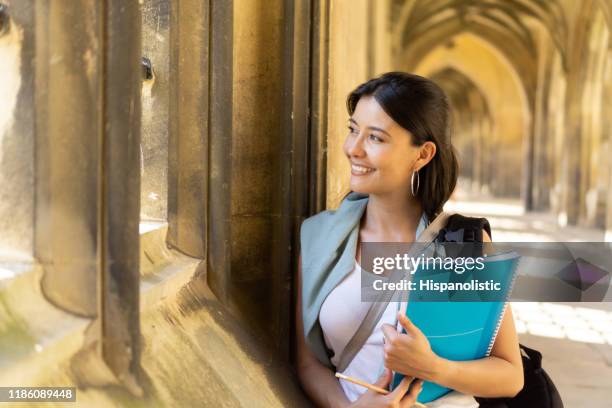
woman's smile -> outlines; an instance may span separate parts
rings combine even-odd
[[[352,163],[351,166],[351,174],[355,176],[361,176],[369,174],[375,171],[375,169],[370,167],[363,166]]]

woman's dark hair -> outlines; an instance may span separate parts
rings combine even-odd
[[[449,198],[455,187],[458,175],[458,164],[455,150],[451,143],[451,119],[448,98],[442,89],[431,80],[417,75],[401,72],[389,72],[360,85],[347,96],[347,108],[350,115],[354,113],[358,102],[362,96],[373,96],[385,112],[397,123],[412,134],[412,145],[421,147],[427,140],[436,144],[436,153],[429,163],[419,170],[420,184],[417,196],[430,222],[441,212],[444,204]]]

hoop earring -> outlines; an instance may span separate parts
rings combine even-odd
[[[411,189],[412,195],[416,197],[416,196],[418,192],[420,182],[420,178],[418,170],[417,171],[413,171],[411,178]],[[417,178],[417,185],[415,190],[414,183],[414,178],[416,172]]]

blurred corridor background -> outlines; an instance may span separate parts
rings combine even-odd
[[[337,206],[348,190],[349,165],[342,151],[348,117],[344,98],[359,83],[388,70],[410,71],[434,79],[451,97],[454,123],[453,142],[459,152],[461,181],[446,208],[489,218],[496,241],[612,241],[612,145],[609,138],[612,118],[612,0],[0,0],[0,386],[79,385],[77,401],[85,406],[309,406],[292,374],[294,275],[299,251],[298,232],[303,217]],[[566,406],[607,406],[612,396],[612,304],[514,304],[521,341],[544,352],[544,365],[559,387]]]

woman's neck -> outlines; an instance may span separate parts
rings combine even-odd
[[[403,197],[393,196],[385,196],[370,194],[364,216],[362,220],[361,228],[381,240],[392,242],[404,242],[413,240],[423,211],[421,203],[415,197],[403,195]]]

